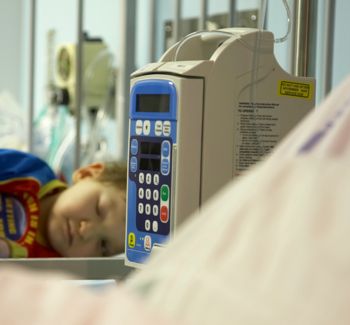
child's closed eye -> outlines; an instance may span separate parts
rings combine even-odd
[[[105,256],[104,257],[111,255],[109,254],[108,245],[108,241],[105,239],[101,239],[100,242],[101,256]]]

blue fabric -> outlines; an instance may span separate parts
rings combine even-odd
[[[9,179],[25,177],[33,177],[39,181],[43,186],[50,181],[57,178],[54,173],[52,169],[48,165],[48,164],[39,158],[29,153],[24,152],[12,149],[0,149],[0,181],[9,180]]]

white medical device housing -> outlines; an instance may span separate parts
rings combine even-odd
[[[159,62],[149,64],[133,73],[131,77],[131,94],[130,98],[127,209],[125,263],[130,266],[141,266],[155,247],[161,247],[171,238],[177,226],[229,181],[263,158],[291,128],[297,124],[314,105],[315,79],[292,76],[280,67],[273,54],[274,37],[271,32],[254,29],[232,28],[213,32],[197,33],[176,44],[163,55]]]

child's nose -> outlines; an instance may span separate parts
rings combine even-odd
[[[87,220],[81,220],[79,223],[79,234],[82,239],[87,240],[93,235],[93,228],[92,223]]]

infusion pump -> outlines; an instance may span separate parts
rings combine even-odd
[[[127,230],[127,244],[128,250],[126,255],[129,260],[138,263],[142,262],[150,253],[154,244],[160,245],[167,239],[176,226],[174,215],[175,202],[179,203],[176,209],[177,216],[185,216],[199,206],[200,200],[201,131],[202,117],[202,101],[203,79],[190,80],[173,77],[172,80],[159,76],[154,78],[140,80],[133,85],[131,96],[128,181]],[[179,105],[192,108],[183,112],[178,112]],[[179,137],[187,140],[179,147]],[[179,124],[179,117],[183,122]],[[182,192],[177,191],[182,188]]]
[[[176,44],[163,55],[159,62],[149,64],[132,74],[131,80],[128,151],[127,213],[125,263],[130,266],[141,266],[156,247],[162,247],[171,239],[180,224],[231,179],[243,173],[252,165],[263,158],[293,126],[297,124],[314,106],[314,79],[292,76],[280,67],[273,54],[274,39],[271,32],[252,29],[231,28],[213,32],[195,34]]]

